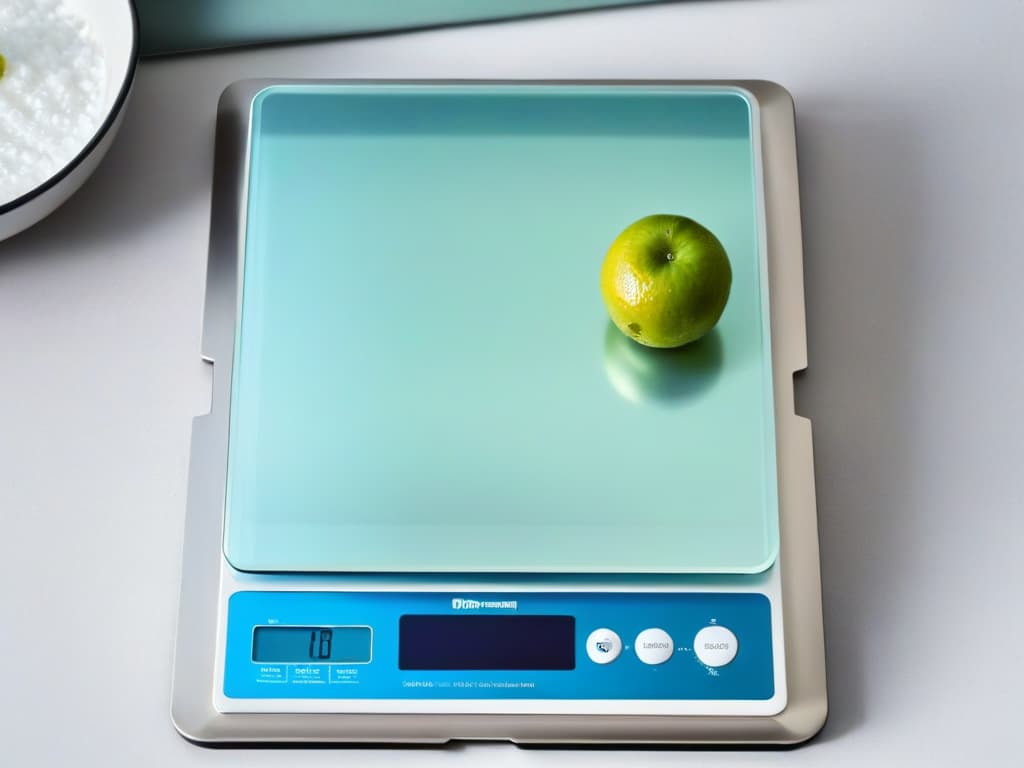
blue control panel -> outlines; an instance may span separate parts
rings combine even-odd
[[[770,605],[767,596],[757,593],[572,592],[456,593],[417,592],[243,591],[229,597],[224,693],[229,698],[286,699],[560,699],[767,700],[774,694]]]

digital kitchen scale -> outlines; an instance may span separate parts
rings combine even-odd
[[[203,352],[214,367],[212,409],[194,424],[172,711],[178,731],[196,742],[443,742],[455,739],[499,739],[525,743],[794,743],[811,737],[825,721],[826,695],[810,423],[794,413],[792,375],[806,366],[799,209],[792,100],[781,87],[766,82],[459,82],[249,81],[229,87],[220,104]],[[628,224],[653,212],[689,215],[716,233],[730,256],[734,280],[726,310],[710,335],[677,351],[643,348],[610,325],[597,285],[607,247]]]

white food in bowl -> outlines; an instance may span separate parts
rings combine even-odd
[[[89,142],[103,121],[106,90],[106,72],[103,52],[91,34],[85,20],[68,9],[63,0],[5,0],[0,7],[0,54],[5,58],[5,71],[0,78],[0,205],[27,193],[61,170]]]
[[[107,150],[117,130],[134,76],[137,56],[137,24],[133,0],[0,0],[0,53],[5,59],[6,72],[0,80],[0,240],[19,232],[49,214],[88,178]]]

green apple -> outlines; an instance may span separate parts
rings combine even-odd
[[[610,317],[621,332],[643,345],[659,348],[679,347],[701,338],[715,326],[723,312],[729,297],[732,280],[731,266],[724,247],[713,233],[692,219],[676,215],[663,214],[648,216],[631,224],[614,241],[608,251],[601,269],[600,280],[601,293]]]

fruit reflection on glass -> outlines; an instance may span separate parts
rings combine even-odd
[[[600,284],[602,296],[611,319],[622,333],[643,345],[659,348],[678,347],[700,339],[713,328],[721,316],[729,296],[732,279],[731,267],[725,249],[713,233],[692,219],[676,215],[661,214],[644,217],[627,227],[614,241],[608,251],[601,269]]]

